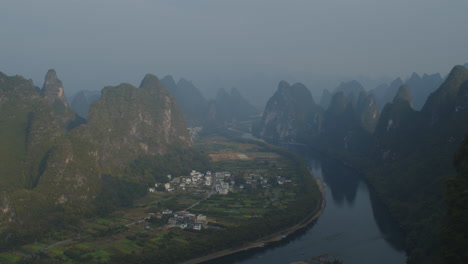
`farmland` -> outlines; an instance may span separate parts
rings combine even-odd
[[[202,139],[193,146],[210,156],[212,161],[210,170],[214,173],[220,171],[229,176],[226,180],[230,185],[228,194],[217,194],[212,187],[203,185],[187,185],[183,188],[174,188],[174,191],[156,191],[134,201],[132,207],[122,208],[107,216],[88,218],[78,225],[47,234],[32,244],[28,244],[0,254],[0,263],[17,263],[23,260],[40,263],[125,263],[130,260],[149,261],[155,258],[164,263],[174,263],[201,256],[234,246],[239,246],[250,241],[295,224],[319,205],[314,202],[319,200],[320,195],[311,176],[297,157],[281,149],[259,142],[215,137]],[[207,217],[201,230],[184,229],[167,223],[168,215],[162,215],[163,211],[185,211],[188,207],[191,215]],[[176,185],[181,183],[180,178],[185,176],[176,176],[171,184]],[[309,206],[304,207],[304,200]]]

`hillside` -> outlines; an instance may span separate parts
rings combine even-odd
[[[0,73],[0,122],[2,126],[0,139],[3,146],[1,150],[0,177],[2,195],[0,217],[0,235],[2,239],[2,245],[14,246],[17,242],[27,240],[49,230],[59,228],[66,224],[73,224],[81,218],[94,213],[104,213],[122,205],[131,205],[133,197],[143,194],[148,182],[154,181],[156,177],[168,175],[173,171],[187,171],[197,166],[206,166],[207,159],[191,149],[191,142],[181,113],[171,94],[164,88],[154,75],[146,75],[139,88],[124,84],[114,87],[105,87],[102,92],[102,98],[92,103],[87,124],[69,108],[63,93],[63,86],[53,70],[47,73],[43,87],[40,91],[36,90],[32,82],[18,76],[10,77]]]
[[[466,249],[468,245],[468,232],[466,227],[468,216],[468,134],[466,134],[465,138],[460,147],[455,154],[454,165],[457,171],[456,177],[447,180],[446,184],[447,208],[448,206],[447,216],[444,222],[444,226],[442,238],[443,248],[443,263],[451,264],[454,263],[465,263],[468,259],[468,253]]]
[[[102,92],[102,97],[92,105],[90,109],[88,123],[82,127],[80,133],[87,136],[89,140],[95,144],[100,167],[105,173],[111,173],[115,170],[120,170],[142,155],[163,155],[169,152],[169,146],[185,148],[190,147],[191,143],[184,121],[183,116],[172,96],[162,85],[154,75],[146,75],[139,88],[125,83],[115,87],[105,87]]]
[[[407,235],[406,246],[408,253],[408,263],[438,263],[442,255],[440,234],[446,209],[444,189],[444,181],[456,175],[452,163],[452,156],[468,130],[468,71],[464,66],[456,66],[437,90],[430,94],[421,111],[413,110],[412,87],[405,85],[398,79],[392,83],[393,88],[400,84],[392,96],[393,100],[385,105],[379,116],[376,101],[373,96],[380,96],[380,100],[387,97],[375,90],[369,95],[362,92],[357,100],[351,89],[343,89],[334,94],[327,109],[323,115],[319,134],[307,133],[308,137],[288,132],[296,130],[290,125],[281,130],[282,126],[278,125],[269,127],[264,124],[275,124],[280,117],[285,117],[282,124],[288,124],[288,120],[301,120],[300,128],[306,127],[316,119],[309,117],[298,119],[308,111],[302,109],[300,114],[292,115],[301,104],[292,100],[279,100],[278,91],[270,100],[272,104],[265,109],[262,130],[258,135],[266,139],[272,139],[304,142],[324,153],[340,159],[362,171]],[[390,90],[386,87],[379,92]],[[275,131],[285,131],[282,135]]]
[[[312,96],[308,89],[303,84],[297,83],[291,86],[286,81],[281,81],[276,92],[269,100],[267,104],[261,120],[254,128],[254,134],[260,137],[272,140],[299,141],[300,142],[307,139],[310,135],[319,133],[321,126],[321,119],[322,113],[321,108],[316,105]]]
[[[440,232],[445,212],[444,191],[444,181],[455,174],[452,164],[452,157],[468,128],[468,114],[466,106],[466,83],[468,79],[468,70],[461,66],[455,66],[444,83],[434,92],[430,95],[420,113],[412,109],[407,86],[403,86],[391,104],[387,104],[382,112],[374,136],[374,153],[373,166],[367,170],[367,175],[379,194],[389,207],[393,214],[407,233],[407,249],[409,253],[408,263],[436,263],[441,255]]]

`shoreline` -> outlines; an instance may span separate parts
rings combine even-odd
[[[315,220],[319,218],[322,214],[326,206],[325,192],[325,188],[322,179],[316,178],[317,186],[318,184],[321,196],[320,206],[314,210],[311,214],[297,224],[293,226],[257,240],[240,247],[227,249],[209,254],[204,256],[189,260],[181,263],[182,264],[196,264],[215,259],[243,251],[266,246],[270,243],[279,241],[283,239],[283,236],[287,236],[294,233],[299,230],[306,227]]]

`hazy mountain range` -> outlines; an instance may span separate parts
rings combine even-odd
[[[425,75],[421,78],[415,74],[404,83],[398,79],[385,89],[387,93],[399,85],[390,102],[386,103],[380,114],[375,95],[375,91],[365,92],[357,82],[342,83],[332,94],[324,93],[321,102],[329,101],[326,110],[321,106],[311,110],[314,105],[310,95],[305,96],[294,92],[294,88],[281,83],[277,91],[270,99],[255,132],[257,136],[271,140],[291,141],[304,143],[328,155],[337,157],[362,170],[407,234],[408,263],[437,263],[444,254],[440,245],[442,228],[446,209],[444,201],[444,181],[455,175],[452,160],[453,154],[468,131],[468,70],[463,66],[456,66],[442,83],[427,96],[429,89],[414,94],[411,85],[417,89],[430,88],[441,81],[440,75]],[[427,97],[420,111],[414,106],[415,102]]]
[[[160,80],[154,75],[146,75],[138,88],[126,83],[105,87],[100,92],[82,91],[76,94],[70,106],[65,98],[63,86],[53,69],[47,73],[42,89],[20,76],[10,76],[0,73],[0,142],[3,146],[0,150],[0,188],[2,195],[0,202],[0,233],[2,246],[14,246],[15,242],[79,220],[82,216],[109,212],[122,205],[129,205],[133,198],[145,193],[145,187],[159,176],[205,166],[209,159],[192,149],[187,125],[218,129],[250,121],[260,112],[234,87],[230,91],[219,89],[215,99],[207,100],[193,83],[182,78],[177,82],[169,75]],[[460,255],[455,252],[466,239],[447,236],[464,229],[459,215],[466,212],[457,200],[465,201],[464,187],[465,163],[464,146],[458,153],[457,163],[458,177],[452,165],[452,155],[459,147],[468,128],[468,70],[463,66],[456,66],[444,80],[437,74],[420,76],[414,73],[405,82],[398,78],[387,85],[381,85],[372,90],[367,90],[356,80],[341,82],[335,89],[323,90],[319,102],[304,84],[281,81],[267,103],[261,118],[252,128],[253,134],[266,140],[291,142],[305,144],[324,154],[337,158],[361,170],[407,235],[408,263],[435,263],[439,260]],[[442,240],[454,246],[449,248],[440,246]],[[448,193],[445,193],[445,183],[449,178]],[[445,224],[446,216],[451,225]]]

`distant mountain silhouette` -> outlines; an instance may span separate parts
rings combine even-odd
[[[208,107],[208,102],[204,97],[198,88],[191,82],[183,78],[181,78],[176,84],[172,76],[168,75],[161,79],[161,83],[172,93],[176,100],[179,106],[182,110],[186,121],[189,126],[194,126],[203,124],[207,115],[209,106]]]
[[[350,103],[351,101],[354,107],[355,106],[357,102],[360,92],[364,90],[363,86],[357,81],[353,80],[348,82],[343,82],[335,89],[334,93],[343,92],[344,96],[350,99]]]
[[[248,102],[241,94],[238,89],[232,87],[229,93],[223,89],[219,89],[214,103],[212,111],[212,115],[217,122],[222,123],[228,123],[247,120],[259,113],[259,111]]]
[[[93,102],[97,100],[101,97],[101,91],[95,91],[81,90],[72,97],[72,102],[70,106],[77,114],[84,118],[87,118],[89,110],[90,107]]]
[[[326,110],[328,107],[331,101],[333,95],[326,89],[324,89],[321,96],[319,104],[322,108]]]
[[[429,95],[437,89],[441,85],[443,81],[442,77],[438,73],[430,75],[424,74],[421,78],[417,73],[413,73],[409,79],[404,83],[411,88],[412,95],[414,108],[417,110],[421,110]]]
[[[411,91],[413,104],[414,109],[421,110],[430,93],[434,92],[442,83],[444,79],[438,73],[430,75],[424,74],[421,78],[417,73],[413,73],[407,80],[403,82],[401,78],[396,78],[390,85],[386,84],[382,84],[377,87],[372,91],[376,98],[379,109],[383,109],[386,103],[391,102],[401,86],[401,85],[405,84],[409,86]]]
[[[400,86],[404,84],[401,78],[397,78],[391,82],[390,85],[386,84],[383,84],[379,86],[372,91],[376,99],[376,102],[380,110],[384,109],[385,104],[392,101],[398,90]]]
[[[321,108],[316,105],[309,90],[302,83],[297,83],[291,86],[287,81],[281,81],[275,94],[269,99],[261,120],[254,130],[254,134],[267,139],[275,140],[298,141],[303,141],[314,134],[318,134],[321,126],[322,112]]]

